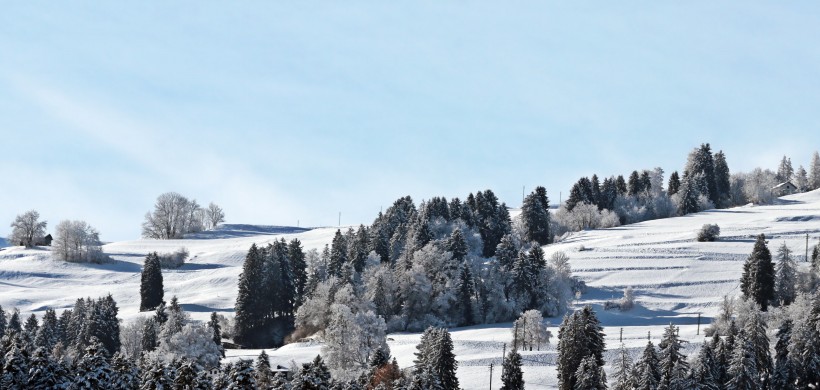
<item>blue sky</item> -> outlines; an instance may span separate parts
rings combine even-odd
[[[820,5],[810,2],[503,2],[219,2],[203,1],[119,3],[27,1],[4,5],[0,21],[0,217],[2,235],[15,215],[34,208],[53,226],[62,219],[83,219],[99,229],[104,240],[137,239],[142,219],[160,193],[174,190],[207,205],[210,200],[224,206],[228,222],[318,226],[334,225],[341,210],[343,224],[370,223],[379,209],[407,193],[419,201],[437,195],[450,197],[490,188],[513,207],[520,204],[522,186],[544,185],[555,202],[583,174],[605,176],[660,166],[669,173],[682,167],[687,153],[704,141],[725,152],[732,171],[745,171],[757,166],[774,168],[784,153],[804,166],[820,145],[818,107],[820,100]]]

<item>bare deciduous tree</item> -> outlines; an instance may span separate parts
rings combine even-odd
[[[175,192],[169,192],[160,195],[156,200],[154,212],[146,214],[142,227],[142,234],[144,238],[165,239],[174,239],[181,238],[184,234],[201,231],[203,227],[202,214],[201,208],[195,200],[189,200],[185,197]]]
[[[39,221],[39,213],[35,210],[31,210],[17,216],[10,226],[13,228],[11,236],[9,238],[9,243],[12,245],[18,244],[27,247],[33,247],[45,234],[45,230],[47,225],[47,221]]]
[[[99,234],[97,230],[84,221],[79,221],[63,220],[56,226],[54,240],[52,244],[53,248],[53,253],[59,258],[65,261],[76,262],[93,262],[98,263],[103,262],[108,259],[102,252],[100,245]]]
[[[208,206],[204,211],[205,215],[204,220],[205,225],[207,229],[212,229],[216,228],[218,224],[225,221],[225,216],[224,212],[221,207],[212,202]]]

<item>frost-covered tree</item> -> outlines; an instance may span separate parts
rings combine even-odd
[[[26,388],[35,389],[58,389],[67,388],[70,383],[70,379],[66,374],[65,369],[57,362],[53,360],[48,351],[42,347],[38,347],[32,356],[29,366],[28,381],[25,385]]]
[[[112,390],[127,390],[139,388],[140,379],[139,370],[136,364],[125,356],[117,352],[112,359],[111,363],[112,377],[110,386]]]
[[[330,323],[325,332],[325,343],[322,349],[322,354],[334,378],[344,381],[355,379],[368,370],[370,357],[378,350],[388,352],[389,348],[386,343],[386,326],[383,319],[371,311],[354,314],[348,306],[341,304],[333,304],[331,308]]]
[[[162,362],[150,359],[145,361],[145,366],[142,370],[140,381],[140,390],[159,390],[170,389],[172,384],[172,378],[169,378],[166,368]]]
[[[175,239],[180,238],[185,234],[201,231],[203,228],[203,213],[201,208],[195,200],[190,200],[180,194],[173,192],[169,192],[159,195],[155,203],[153,212],[146,213],[145,220],[142,225],[142,235],[144,238],[161,239]]]
[[[54,309],[49,308],[43,316],[43,321],[37,332],[35,339],[35,346],[44,348],[47,351],[51,351],[56,343],[60,340],[60,332],[58,319],[54,310]]]
[[[756,363],[754,347],[751,341],[742,338],[737,341],[732,354],[732,359],[729,366],[728,373],[730,379],[726,386],[727,390],[754,390],[763,388],[762,384]]]
[[[809,190],[809,182],[806,170],[801,164],[794,174],[794,184],[799,192],[804,192]]]
[[[304,364],[297,374],[296,374],[291,382],[291,390],[329,390],[331,387],[331,375],[323,360],[320,355],[317,355],[312,362]]]
[[[606,376],[603,367],[598,365],[594,356],[586,356],[581,362],[574,375],[575,383],[573,389],[578,390],[603,390],[607,389],[606,382]]]
[[[603,330],[595,313],[589,305],[584,308],[573,313],[565,316],[558,333],[558,357],[557,364],[559,388],[563,390],[575,389],[577,380],[575,373],[582,361],[588,357],[592,357],[599,368],[604,365],[603,354],[605,347]]]
[[[99,263],[107,261],[108,257],[102,252],[98,231],[84,221],[74,220],[62,220],[55,228],[55,234],[52,243],[52,252],[61,260],[73,262],[86,262]]]
[[[820,188],[820,155],[816,150],[813,155],[811,160],[808,181],[808,185],[810,190],[812,190]]]
[[[225,356],[224,348],[222,344],[222,332],[219,317],[215,311],[211,313],[210,320],[207,324],[210,330],[212,335],[212,339],[214,343],[218,348],[222,357],[226,357]]]
[[[641,390],[653,390],[657,389],[661,379],[660,363],[654,344],[649,340],[644,350],[641,357],[635,365],[634,368],[634,374],[633,376],[636,383],[636,389]]]
[[[222,352],[214,342],[211,330],[208,326],[197,324],[186,324],[177,332],[165,336],[152,354],[158,360],[168,363],[175,361],[189,360],[206,369],[210,369],[218,366],[220,361]],[[171,322],[169,318],[164,327],[166,329]]]
[[[691,374],[692,385],[699,389],[710,390],[719,390],[723,384],[720,372],[718,367],[719,363],[716,358],[712,343],[707,341],[703,343],[697,358],[694,362],[692,367]]]
[[[778,170],[776,176],[776,180],[780,183],[786,182],[791,180],[794,173],[793,167],[790,159],[784,155],[778,167]]]
[[[227,389],[230,390],[255,390],[257,387],[252,362],[249,360],[240,359],[233,364],[229,374],[229,383]]]
[[[632,372],[633,360],[629,352],[623,343],[622,343],[611,363],[612,369],[612,384],[610,388],[613,390],[632,390],[635,385],[635,379]]]
[[[225,214],[222,208],[211,201],[206,209],[204,209],[204,224],[206,229],[212,229],[216,228],[219,224],[225,221]]]
[[[11,224],[12,232],[8,239],[10,245],[18,245],[28,247],[34,247],[42,239],[45,234],[45,230],[47,226],[47,221],[39,221],[40,215],[36,210],[30,210],[17,216]]]
[[[541,347],[545,347],[549,344],[549,340],[552,335],[547,329],[543,321],[543,316],[540,311],[533,309],[524,312],[514,323],[512,330],[513,334],[513,344],[523,350],[541,350]]]
[[[109,388],[111,383],[112,375],[112,371],[109,363],[105,355],[105,349],[98,341],[92,340],[91,344],[85,349],[85,353],[80,359],[77,364],[74,371],[74,381],[71,388],[79,390],[93,390]]]
[[[659,346],[660,351],[659,356],[659,370],[661,375],[658,387],[660,389],[674,389],[673,382],[680,381],[684,379],[687,373],[689,366],[686,360],[686,356],[681,353],[682,345],[685,342],[679,338],[677,334],[677,328],[671,324],[665,328],[663,336]]]
[[[0,388],[7,389],[23,389],[29,378],[29,364],[25,355],[27,352],[19,346],[19,342],[14,342],[7,350],[2,360],[2,370],[0,370]]]
[[[443,390],[457,390],[459,387],[459,381],[456,375],[457,365],[458,365],[453,352],[453,344],[449,331],[444,328],[436,328],[430,327],[422,334],[420,342],[417,346],[415,364],[414,377],[419,378],[424,378],[423,383],[431,384],[435,383]]]
[[[782,323],[776,334],[777,340],[775,347],[774,370],[772,373],[771,382],[772,388],[787,390],[793,390],[796,388],[794,384],[796,380],[796,374],[793,359],[789,356],[789,352],[788,348],[791,341],[792,325],[792,319],[785,319]]]
[[[775,271],[771,254],[768,248],[764,234],[759,234],[756,239],[753,250],[749,257],[744,264],[743,271],[741,278],[741,291],[744,297],[752,300],[759,305],[763,311],[766,311],[770,302],[775,298]]]
[[[791,254],[791,251],[784,242],[778,249],[777,257],[778,261],[776,270],[775,285],[775,302],[784,306],[790,305],[796,297],[797,270],[797,266]]]

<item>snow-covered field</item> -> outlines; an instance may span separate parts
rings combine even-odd
[[[740,207],[726,210],[713,210],[677,218],[653,221],[609,229],[575,233],[561,243],[545,247],[546,254],[561,250],[569,254],[573,271],[587,282],[589,289],[575,305],[593,304],[605,327],[608,348],[618,348],[621,327],[624,343],[636,352],[645,345],[648,331],[655,342],[669,322],[679,326],[681,336],[691,342],[688,350],[693,351],[703,339],[702,325],[698,336],[698,314],[705,326],[716,313],[723,295],[739,295],[739,279],[743,262],[750,252],[757,234],[766,233],[772,252],[785,241],[802,262],[808,233],[811,245],[816,244],[820,233],[820,191],[781,198],[776,205]],[[336,228],[305,229],[267,226],[228,225],[216,232],[205,233],[183,240],[137,240],[107,244],[103,248],[116,262],[103,265],[72,264],[54,260],[47,249],[24,249],[13,247],[0,250],[0,304],[6,309],[17,307],[25,314],[33,312],[39,315],[48,307],[67,308],[79,297],[95,297],[111,293],[119,305],[121,318],[126,321],[138,316],[140,267],[147,252],[172,252],[184,246],[191,253],[188,261],[181,269],[164,271],[165,297],[176,295],[193,318],[203,320],[213,311],[232,312],[236,294],[236,283],[246,251],[252,243],[263,245],[273,240],[299,238],[305,249],[320,248],[331,241]],[[500,365],[504,343],[510,343],[510,323],[453,329],[461,386],[470,390],[490,387],[490,364],[494,365],[492,388],[500,388]],[[524,353],[524,373],[528,389],[555,388],[555,352],[553,344],[543,350]],[[273,363],[288,366],[293,362],[306,362],[319,352],[320,344],[297,343],[269,352]],[[420,334],[390,334],[389,346],[403,368],[412,365],[413,353]],[[629,312],[603,311],[603,301],[620,297],[626,285],[634,288],[638,306]],[[694,240],[696,232],[705,223],[719,224],[722,238],[718,242],[700,243]],[[252,357],[259,353],[254,350],[231,350],[228,357]],[[554,318],[550,328],[555,335],[560,318]]]

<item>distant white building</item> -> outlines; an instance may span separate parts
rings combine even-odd
[[[783,182],[772,188],[772,192],[774,196],[781,196],[790,195],[798,192],[796,186],[790,182]]]

